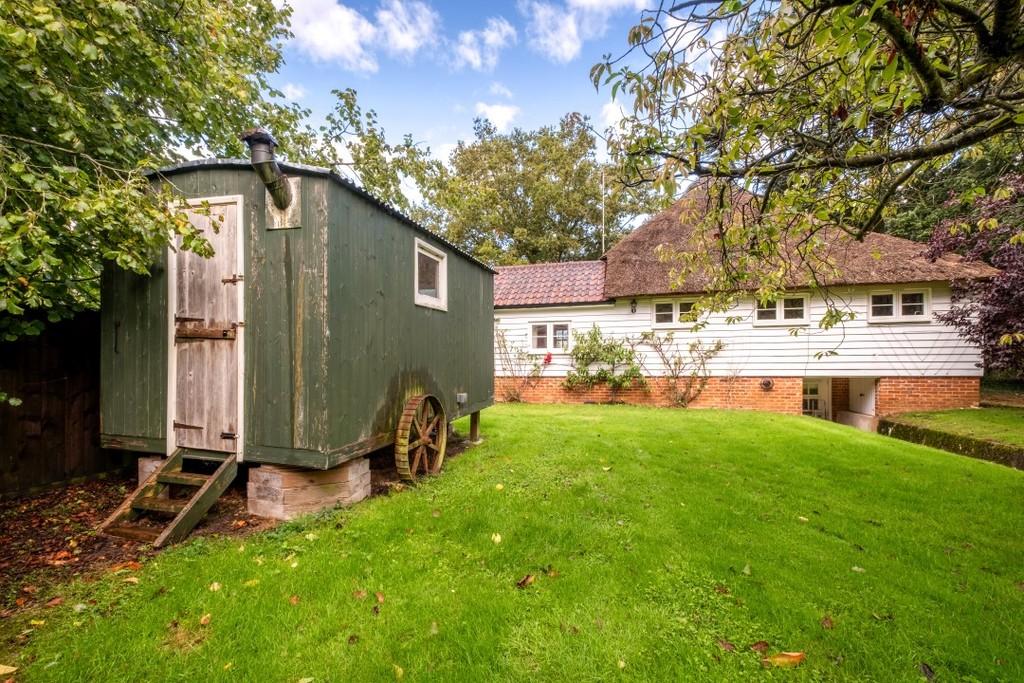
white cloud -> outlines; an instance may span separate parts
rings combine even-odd
[[[371,50],[377,31],[376,27],[358,12],[334,0],[293,0],[289,3],[292,7],[291,26],[296,46],[315,60],[337,62],[348,70],[375,73],[378,68],[377,60]],[[278,5],[286,4],[281,0],[275,0]]]
[[[586,41],[603,37],[608,30],[610,17],[614,14],[626,11],[633,12],[639,21],[639,12],[650,3],[645,0],[568,0],[563,4],[554,4],[540,0],[520,0],[518,9],[528,20],[527,33],[530,47],[555,63],[567,63],[579,56]]]
[[[602,124],[605,128],[617,128],[622,119],[625,117],[625,112],[621,106],[613,100],[603,105],[600,116]]]
[[[518,106],[505,104],[490,104],[482,102],[477,102],[475,106],[476,113],[484,117],[494,124],[498,132],[506,132],[510,127],[514,119],[520,114],[521,110]]]
[[[289,82],[284,85],[281,90],[285,98],[292,101],[297,101],[303,98],[306,94],[306,90],[302,85]]]
[[[441,21],[440,15],[427,3],[416,0],[405,2],[398,0],[385,0],[376,13],[377,27],[384,44],[384,49],[393,54],[405,57],[409,57],[425,46],[431,45],[437,42]]]
[[[511,99],[513,95],[512,91],[502,83],[497,81],[495,81],[490,84],[489,89],[490,94],[497,96],[505,97]]]
[[[560,63],[567,63],[578,56],[583,45],[577,27],[577,16],[575,12],[569,11],[565,8],[542,2],[527,2],[520,6],[529,17],[528,34],[530,46],[553,61]]]
[[[482,71],[489,71],[494,69],[497,64],[500,51],[516,42],[517,38],[517,33],[514,27],[503,17],[493,17],[488,19],[483,29],[466,31],[460,33],[454,47],[453,65],[457,68],[467,66],[473,70]]]

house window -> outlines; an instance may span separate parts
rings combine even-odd
[[[794,296],[786,296],[774,301],[762,302],[757,300],[755,313],[754,324],[769,325],[803,325],[809,323],[809,304],[807,295],[798,295]]]
[[[915,322],[928,321],[929,307],[929,290],[904,290],[891,292],[874,292],[869,295],[869,301],[868,318],[869,322]]]
[[[431,246],[422,240],[416,239],[415,244],[415,304],[440,310],[447,310],[447,295],[446,256],[443,252]]]
[[[757,321],[775,321],[778,315],[777,304],[774,300],[770,302],[758,302],[756,317]]]
[[[871,318],[891,318],[895,316],[894,303],[894,295],[890,293],[884,294],[871,294]]]
[[[567,351],[570,343],[570,323],[556,323],[544,322],[531,324],[531,346],[533,351]]]
[[[787,320],[804,320],[806,317],[805,307],[807,303],[803,297],[783,298],[783,317]]]
[[[676,300],[674,301],[655,301],[653,305],[653,325],[657,327],[666,327],[690,323],[685,317],[694,309],[695,302],[691,300],[683,301]]]
[[[553,348],[564,350],[567,350],[569,346],[569,326],[566,322],[561,324],[552,324],[552,334],[551,336]]]
[[[660,325],[668,325],[673,323],[674,319],[674,306],[673,302],[656,302],[654,305],[654,310],[655,324]]]
[[[919,317],[925,315],[925,296],[924,292],[903,292],[901,295],[901,313],[903,317]]]

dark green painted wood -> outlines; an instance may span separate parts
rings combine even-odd
[[[152,453],[166,453],[166,439],[161,437],[157,438],[136,436],[130,436],[106,434],[102,434],[100,438],[100,444],[102,448]]]
[[[173,520],[154,542],[154,547],[159,547],[181,541],[185,538],[236,477],[238,468],[235,458],[227,458],[217,469],[203,486],[199,488]]]
[[[267,196],[264,188],[250,168],[196,168],[168,176],[176,189],[189,199],[242,194],[245,243],[244,408],[245,412],[244,457],[251,461],[326,468],[390,443],[401,410],[410,394],[431,393],[440,397],[450,420],[493,403],[493,274],[415,229],[328,177],[303,173],[295,200],[302,203],[302,228],[267,231]],[[103,356],[103,433],[119,437],[148,437],[154,443],[165,438],[167,329],[166,279],[160,276],[138,282],[115,271],[104,279],[105,346],[113,344],[113,320],[121,321],[121,339],[131,343]],[[447,254],[448,312],[415,306],[413,281],[416,236]],[[460,408],[454,400],[457,392],[468,393],[468,403]]]

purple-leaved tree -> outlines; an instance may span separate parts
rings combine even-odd
[[[975,199],[961,216],[944,220],[936,226],[930,241],[930,256],[938,259],[943,253],[956,252],[966,259],[986,262],[1002,271],[989,281],[956,282],[953,287],[953,305],[948,312],[937,316],[940,320],[955,325],[962,336],[980,346],[986,370],[1009,374],[1024,379],[1024,174],[1010,174],[1003,177],[998,190]]]

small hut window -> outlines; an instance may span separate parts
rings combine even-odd
[[[446,255],[423,241],[417,239],[415,257],[415,302],[418,305],[447,311],[447,300]]]

